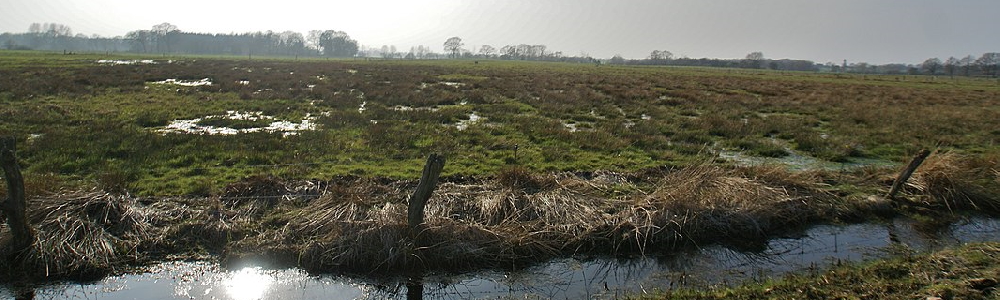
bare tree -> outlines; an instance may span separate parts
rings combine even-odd
[[[322,32],[321,30],[310,30],[307,34],[305,39],[307,47],[308,47],[315,50],[322,50],[322,48],[319,44],[319,39]]]
[[[170,46],[171,44],[171,38],[175,33],[179,31],[177,26],[176,26],[166,22],[153,26],[151,31],[154,35],[155,44],[158,52],[171,52]]]
[[[960,60],[954,57],[950,57],[944,62],[943,67],[945,73],[952,77],[954,77],[954,75],[960,64]]]
[[[447,39],[443,44],[445,52],[450,52],[453,58],[458,58],[461,53],[463,44],[462,39],[456,36],[457,37],[452,37]]]
[[[941,68],[942,64],[941,60],[937,58],[929,58],[923,62],[921,66],[928,74],[932,75],[936,75],[937,71]]]
[[[422,45],[418,45],[417,48],[417,57],[422,59],[426,59],[430,57],[433,53],[430,48],[431,47]]]
[[[490,45],[484,45],[480,47],[479,54],[485,57],[493,57],[496,53],[497,49]]]
[[[968,56],[962,58],[960,61],[964,75],[965,76],[970,76],[971,74],[972,67],[975,61],[975,58],[971,55],[966,55]]]
[[[401,56],[397,51],[397,49],[395,45],[383,45],[378,52],[381,57],[385,59],[400,58]]]
[[[499,54],[501,58],[507,59],[511,59],[515,58],[517,54],[517,50],[516,46],[512,45],[505,45],[499,50]]]
[[[663,50],[664,51],[658,50],[653,50],[650,54],[649,59],[652,60],[670,60],[673,58],[673,54],[669,51]]]
[[[543,45],[532,45],[531,48],[532,57],[539,58],[544,58],[546,55],[547,46]]]
[[[153,33],[148,30],[137,30],[135,31],[131,31],[125,35],[125,39],[129,44],[133,52],[147,53],[151,50],[151,46]]]
[[[762,67],[762,64],[765,58],[762,52],[756,51],[757,52],[752,52],[748,54],[745,58],[744,63],[746,67],[757,69]]]
[[[1000,67],[1000,53],[993,52],[984,53],[975,63],[979,67],[983,74],[983,75],[996,77],[998,74],[998,67]]]
[[[279,45],[284,48],[293,49],[291,54],[293,54],[297,56],[303,54],[301,50],[304,50],[306,46],[306,40],[304,36],[300,33],[292,31],[284,31],[278,35]]]
[[[516,54],[515,56],[523,60],[524,59],[532,56],[532,46],[527,44],[520,44],[516,46]]]

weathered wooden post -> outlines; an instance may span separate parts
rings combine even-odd
[[[407,218],[410,238],[416,247],[420,247],[422,243],[419,236],[422,230],[422,226],[424,218],[424,209],[436,186],[439,176],[443,169],[445,162],[444,157],[435,153],[430,155],[427,160],[423,169],[422,174],[416,189],[409,199]],[[407,281],[407,299],[414,299],[418,300],[423,299],[423,293],[422,270],[418,269]]]
[[[408,219],[408,226],[413,234],[419,232],[418,228],[423,222],[424,212],[424,208],[427,202],[436,186],[440,174],[445,163],[444,157],[437,154],[431,154],[428,158],[426,163],[423,169],[421,178],[415,191],[409,199],[407,221]]]
[[[15,137],[0,137],[0,167],[2,167],[7,186],[7,197],[0,207],[7,219],[7,223],[11,231],[13,237],[12,241],[14,249],[18,251],[28,248],[32,243],[34,239],[34,233],[29,225],[26,213],[26,204],[23,178],[16,161],[15,150]]]
[[[915,155],[909,164],[899,175],[895,180],[891,188],[887,198],[893,199],[905,183],[922,163],[925,159],[925,158],[929,156],[930,152],[929,150],[923,149]]]

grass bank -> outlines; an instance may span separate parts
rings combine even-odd
[[[976,243],[927,254],[914,254],[902,248],[893,258],[866,263],[854,263],[836,266],[829,270],[810,274],[793,274],[759,283],[739,286],[707,289],[683,289],[659,292],[652,296],[635,297],[639,299],[996,299],[998,295],[996,289],[1000,275],[1000,243]]]

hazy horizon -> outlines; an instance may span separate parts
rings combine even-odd
[[[316,4],[298,0],[275,2],[196,1],[182,0],[172,2],[139,3],[121,0],[74,1],[62,0],[0,0],[4,9],[0,14],[0,32],[26,32],[31,23],[58,23],[71,27],[74,33],[110,37],[168,22],[187,32],[214,33],[238,33],[273,30],[277,32],[289,30],[305,34],[310,30],[343,30],[364,46],[393,45],[405,53],[411,46],[424,45],[442,53],[442,43],[451,36],[461,37],[468,50],[481,45],[540,44],[571,57],[585,53],[598,58],[609,58],[617,53],[627,58],[645,58],[654,50],[667,50],[678,56],[718,58],[743,58],[748,52],[761,51],[767,58],[812,60],[818,63],[834,62],[915,63],[934,57],[942,59],[1000,51],[1000,41],[994,37],[1000,25],[1000,1],[976,0],[952,1],[913,0],[847,0],[843,1],[793,0],[738,1],[718,0],[686,1],[636,0],[612,1],[584,0],[577,1],[563,0],[460,1],[450,0],[408,1],[332,1]]]

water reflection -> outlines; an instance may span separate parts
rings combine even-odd
[[[617,298],[629,294],[644,293],[656,290],[758,281],[789,272],[817,272],[838,261],[855,261],[886,254],[881,249],[895,245],[904,245],[917,250],[932,250],[962,242],[999,240],[1000,219],[976,219],[932,225],[899,219],[892,222],[838,226],[816,226],[804,231],[788,233],[753,247],[758,251],[747,252],[720,245],[711,245],[654,256],[638,257],[582,257],[558,259],[526,269],[512,270],[491,270],[459,274],[412,274],[408,277],[363,279],[334,276],[314,276],[297,269],[268,270],[260,267],[250,267],[227,270],[216,264],[204,262],[169,262],[152,267],[148,273],[110,277],[94,283],[56,284],[22,292],[0,287],[0,298],[35,299],[269,299],[420,299],[533,298],[554,299]]]
[[[224,285],[227,293],[233,300],[250,300],[261,299],[265,292],[269,290],[276,279],[269,274],[264,274],[260,267],[247,267],[233,273],[231,277],[227,279]]]

